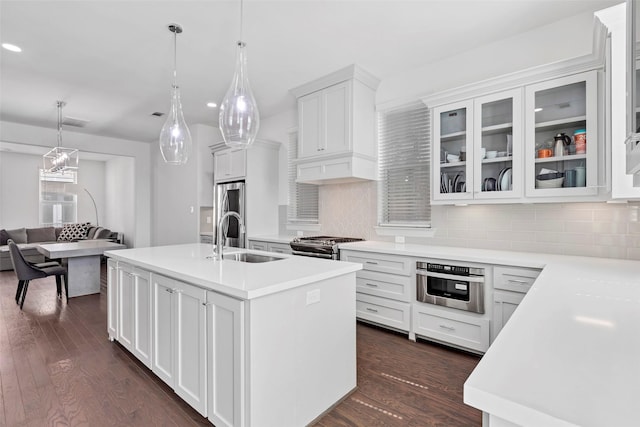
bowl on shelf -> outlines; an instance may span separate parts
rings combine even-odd
[[[498,153],[498,151],[492,150],[488,151],[486,151],[486,158],[488,159],[492,159],[497,157]]]
[[[461,149],[459,153],[459,160],[462,161],[466,161],[466,151]]]
[[[563,186],[564,180],[564,173],[558,172],[552,173],[547,173],[536,176],[536,188],[559,188]]]
[[[497,153],[497,157],[507,157],[507,152],[505,151],[498,151]]]
[[[460,156],[452,154],[447,154],[447,162],[452,163],[460,161]]]
[[[480,155],[481,159],[484,159],[486,156],[486,148],[482,147],[481,150]]]

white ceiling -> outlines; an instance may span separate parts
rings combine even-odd
[[[218,111],[205,107],[207,101],[220,102],[230,83],[235,61],[235,41],[239,39],[240,1],[205,0],[145,1],[94,0],[66,1],[1,0],[0,5],[0,40],[20,46],[24,52],[15,54],[0,48],[0,119],[7,121],[56,128],[55,100],[67,101],[63,116],[88,120],[89,124],[80,132],[151,142],[156,140],[165,118],[151,117],[152,111],[167,112],[173,64],[173,35],[167,29],[167,24],[175,22],[182,25],[184,32],[178,36],[178,77],[186,121],[217,126]],[[297,1],[244,0],[244,40],[247,44],[249,77],[263,119],[295,106],[295,100],[287,90],[353,63],[358,64],[381,79],[581,12],[598,10],[620,2],[613,0],[469,0]],[[572,30],[558,27],[558,42],[562,43],[562,32]]]

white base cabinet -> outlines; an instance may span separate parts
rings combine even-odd
[[[208,393],[207,400],[208,418],[215,426],[226,427],[245,425],[244,417],[245,407],[242,394],[245,377],[245,366],[241,361],[245,360],[244,305],[242,301],[213,292],[207,292],[207,360],[208,382],[207,389]]]
[[[249,242],[249,249],[265,251],[270,252],[288,254],[292,254],[291,248],[289,244],[260,240],[255,240],[251,239]]]
[[[107,322],[110,339],[115,339],[146,364],[149,357],[152,372],[171,387],[186,402],[218,427],[300,426],[309,424],[356,387],[355,273],[350,273],[250,300],[240,300],[119,261],[108,260],[109,305]]]
[[[493,306],[492,321],[491,342],[494,341],[504,326],[511,317],[540,273],[540,270],[527,268],[517,267],[496,266],[494,269],[494,281]]]
[[[148,367],[151,367],[151,357],[152,351],[151,342],[152,338],[151,323],[151,299],[150,276],[149,272],[124,263],[118,263],[117,268],[117,329],[116,337],[118,341]]]
[[[405,332],[411,332],[411,306],[410,302],[415,296],[415,273],[415,262],[412,258],[378,253],[362,252],[350,250],[341,250],[341,260],[362,264],[363,270],[356,272],[356,315],[358,319]]]
[[[417,335],[462,348],[485,353],[489,346],[490,336],[490,319],[476,316],[462,311],[456,312],[433,305],[416,303],[413,306],[413,331]]]
[[[206,290],[160,275],[152,274],[153,290],[153,320],[154,356],[152,370],[164,381],[184,400],[201,414],[206,416],[206,342],[207,342],[205,317],[206,313]]]

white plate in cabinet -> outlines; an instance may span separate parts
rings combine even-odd
[[[452,310],[441,309],[435,306],[431,307],[424,304],[416,303],[412,306],[413,314],[413,331],[416,335],[446,343],[467,349],[484,352],[488,349],[490,336],[490,323],[489,319],[476,317],[462,312],[459,313]]]
[[[363,294],[359,292],[356,295],[356,316],[360,319],[387,326],[397,330],[409,332],[410,328],[410,318],[411,304]]]
[[[532,269],[496,266],[494,269],[494,289],[499,289],[523,293],[526,293],[530,288],[540,273],[540,270]]]
[[[356,273],[356,291],[362,293],[407,302],[411,302],[411,290],[415,288],[411,286],[412,282],[410,276],[403,276],[393,275],[364,270],[362,270]]]
[[[398,256],[375,253],[351,251],[347,250],[341,250],[341,260],[362,264],[364,270],[375,271],[385,273],[397,274],[401,275],[410,276],[412,269],[412,264],[415,264],[412,259]]]

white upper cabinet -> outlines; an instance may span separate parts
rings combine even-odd
[[[350,149],[349,108],[352,82],[343,82],[320,91],[301,97],[298,102],[299,124],[300,137],[299,142],[299,158],[305,158],[341,152],[346,152]]]
[[[475,200],[489,200],[521,198],[523,183],[522,151],[523,146],[522,107],[522,89],[514,89],[437,107],[433,111],[433,165],[432,194],[433,200],[460,202]]]
[[[599,183],[598,162],[599,152],[604,144],[603,138],[599,132],[598,119],[598,78],[597,71],[590,71],[526,86],[526,118],[527,140],[526,155],[526,197],[563,197],[597,195]],[[545,180],[545,175],[559,177]]]
[[[214,181],[219,182],[231,181],[235,180],[242,179],[246,176],[246,149],[233,149],[229,148],[214,152]]]
[[[317,184],[355,181],[360,180],[375,180],[377,176],[377,147],[375,127],[375,93],[379,80],[358,67],[353,65],[322,78],[291,90],[298,99],[298,140],[297,181]]]

